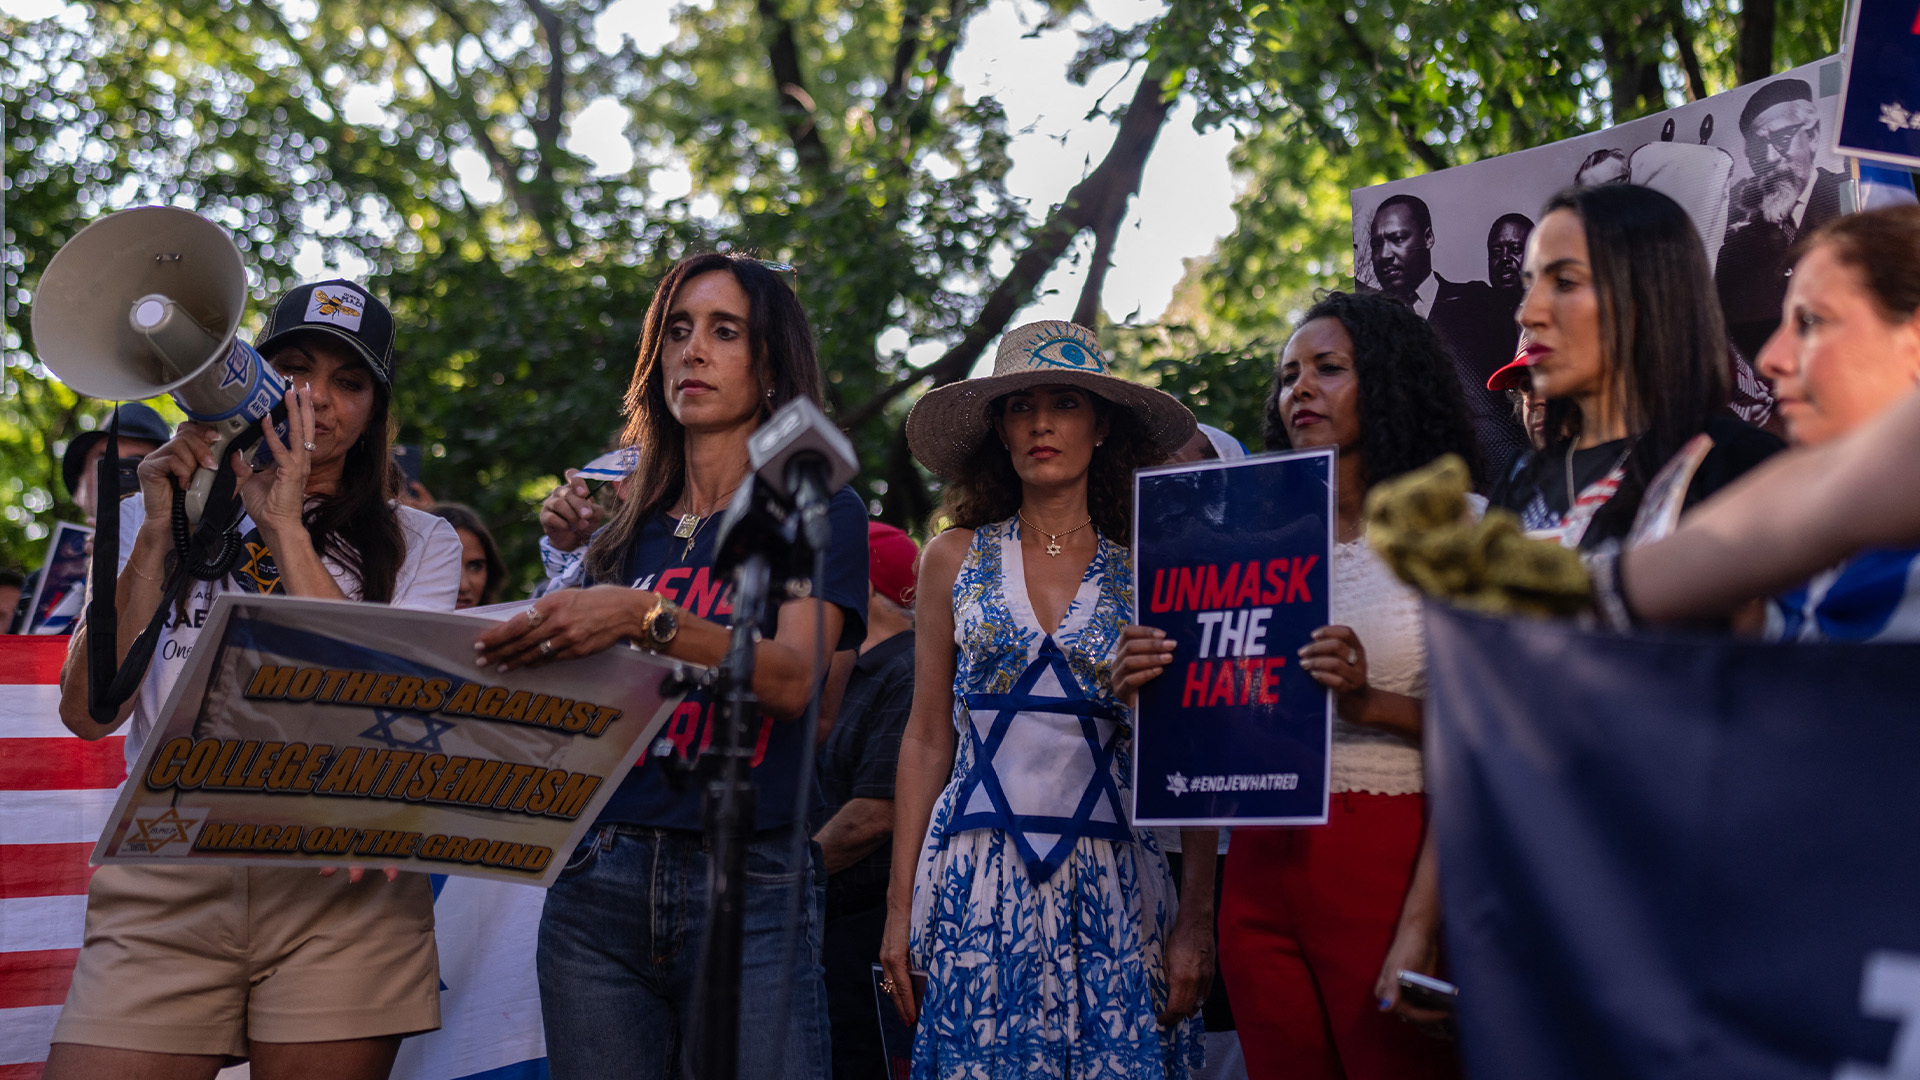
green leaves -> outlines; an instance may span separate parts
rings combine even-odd
[[[39,274],[60,244],[88,220],[121,205],[177,201],[227,225],[258,272],[252,294],[262,303],[292,283],[316,249],[331,263],[366,266],[400,318],[403,361],[396,389],[402,439],[428,448],[423,477],[437,495],[479,507],[522,584],[536,575],[534,502],[563,472],[598,454],[616,429],[641,318],[661,270],[689,250],[735,246],[799,266],[798,289],[814,320],[831,399],[866,458],[860,482],[892,522],[922,522],[933,494],[900,435],[910,396],[887,396],[915,372],[887,341],[970,347],[1009,261],[1034,247],[1035,227],[1005,187],[1010,135],[999,103],[955,84],[948,69],[981,0],[722,0],[678,11],[679,36],[657,52],[595,48],[599,0],[561,6],[541,0],[179,0],[166,4],[89,0],[78,20],[0,21],[0,107],[5,107],[6,337],[0,428],[0,563],[37,563],[39,528],[65,511],[54,452],[100,406],[79,401],[35,366],[28,317]],[[1149,63],[1206,127],[1228,124],[1240,133],[1238,222],[1159,326],[1104,329],[1122,363],[1254,446],[1274,349],[1315,291],[1350,281],[1349,190],[1562,138],[1687,94],[1687,47],[1709,92],[1731,86],[1743,16],[1686,0],[1654,12],[1592,1],[1177,0],[1141,26],[1092,26],[1068,74],[1083,79],[1104,65]],[[1821,0],[1776,12],[1775,68],[1832,52],[1840,0]],[[624,111],[632,168],[598,175],[575,141],[579,112],[609,98]],[[1044,32],[1084,6],[1074,0],[1023,0]],[[1010,312],[1032,293],[1015,279],[1001,297]],[[685,192],[661,193],[682,166]]]

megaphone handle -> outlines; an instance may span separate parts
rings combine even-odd
[[[190,524],[199,522],[202,518],[217,474],[215,470],[202,467],[197,469],[189,485],[183,494],[185,515]]]
[[[217,426],[225,432],[213,447],[218,470],[203,468],[197,469],[186,490],[185,505],[188,525],[197,525],[203,518],[214,492],[214,486],[217,475],[229,472],[231,458],[234,453],[246,454],[262,441],[263,435],[258,422],[230,421]],[[284,406],[278,406],[272,415],[275,423],[284,423]]]

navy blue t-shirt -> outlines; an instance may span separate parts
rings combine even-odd
[[[646,522],[624,561],[626,581],[634,588],[657,591],[694,616],[725,625],[731,624],[730,583],[710,573],[720,516],[704,522],[689,552],[687,540],[671,535],[679,520],[660,513]],[[830,501],[831,540],[826,555],[823,598],[843,610],[844,623],[835,650],[854,648],[864,640],[868,585],[867,510],[851,487],[842,487]],[[697,831],[703,828],[703,782],[690,777],[678,793],[669,785],[665,770],[643,749],[641,757],[601,812],[597,821]],[[780,721],[762,715],[749,771],[757,792],[756,829],[780,828],[791,824],[803,738],[809,737],[804,720]],[[659,735],[674,742],[682,756],[692,756],[707,748],[716,736],[714,707],[704,690],[689,692]],[[770,605],[761,633],[771,639],[777,627],[777,605]]]

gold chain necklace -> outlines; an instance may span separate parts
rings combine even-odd
[[[724,503],[741,486],[737,483],[733,488],[714,500],[703,514],[687,513],[680,515],[679,523],[673,533],[674,537],[688,540],[682,559],[689,556],[700,531],[711,517],[715,509]]]
[[[1049,557],[1058,557],[1063,550],[1058,541],[1062,537],[1069,536],[1090,525],[1092,521],[1091,516],[1079,525],[1057,534],[1051,533],[1026,519],[1023,513],[1016,511],[1016,515],[1021,522],[1036,531],[1048,536],[1049,541],[1043,550]]]

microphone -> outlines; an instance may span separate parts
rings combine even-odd
[[[815,551],[823,550],[831,538],[827,513],[832,495],[858,472],[858,462],[850,441],[813,402],[799,397],[778,410],[748,441],[750,464],[758,479],[775,495],[794,506],[799,513],[804,537]]]

